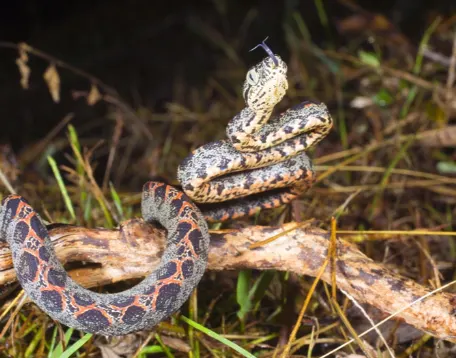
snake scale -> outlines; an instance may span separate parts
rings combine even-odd
[[[167,229],[167,245],[158,268],[136,286],[120,293],[100,294],[83,288],[70,278],[56,256],[46,228],[36,211],[20,195],[10,195],[3,199],[0,209],[0,240],[9,243],[18,280],[30,299],[55,320],[82,331],[112,336],[117,336],[152,327],[179,309],[199,282],[206,268],[209,243],[209,233],[206,221],[222,221],[255,214],[262,209],[275,207],[288,202],[308,189],[315,179],[311,161],[304,152],[323,138],[332,126],[332,119],[325,105],[306,101],[275,117],[271,115],[276,104],[280,102],[288,88],[286,63],[262,42],[261,46],[268,52],[268,56],[249,70],[243,88],[243,96],[247,106],[230,121],[227,127],[227,139],[203,145],[188,156],[177,169],[184,193],[164,183],[149,182],[144,185],[142,193],[142,216],[148,222],[158,222]]]

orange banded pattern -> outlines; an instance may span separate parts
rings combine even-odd
[[[134,331],[150,328],[166,318],[181,307],[201,278],[206,268],[209,239],[208,227],[199,209],[195,207],[185,194],[163,183],[149,182],[143,186],[142,213],[147,222],[157,221],[168,230],[168,243],[159,267],[140,283],[128,290],[112,294],[99,294],[81,287],[68,276],[63,267],[57,259],[47,231],[39,216],[23,197],[16,195],[10,195],[4,199],[0,208],[0,240],[7,241],[12,251],[14,265],[19,282],[31,299],[44,311],[56,320],[68,326],[87,332],[109,335],[123,335]]]

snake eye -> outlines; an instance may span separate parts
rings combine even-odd
[[[247,74],[246,78],[247,82],[251,85],[255,85],[257,84],[259,80],[259,76],[257,71],[255,70],[257,69],[251,69]]]

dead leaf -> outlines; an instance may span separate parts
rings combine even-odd
[[[55,65],[54,64],[50,64],[46,70],[43,76],[43,77],[47,84],[51,95],[54,102],[59,103],[60,99],[60,78]]]
[[[98,102],[102,97],[100,92],[99,91],[97,86],[93,84],[92,83],[90,91],[87,97],[87,101],[88,105],[92,106]]]
[[[127,334],[129,335],[115,337],[111,337],[106,341],[102,338],[96,339],[93,344],[100,349],[102,358],[113,358],[132,357],[135,352],[141,344],[141,336],[144,336],[144,334]]]
[[[22,87],[22,88],[27,89],[29,88],[29,80],[31,71],[29,66],[27,65],[28,61],[27,45],[23,43],[22,43],[18,45],[19,56],[16,60],[16,64],[18,67],[21,76],[20,83]]]
[[[163,335],[162,334],[161,338],[163,342],[166,346],[176,350],[180,352],[188,353],[192,350],[189,344],[180,338]]]

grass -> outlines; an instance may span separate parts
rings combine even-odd
[[[250,224],[279,225],[294,219],[298,226],[317,225],[325,229],[337,228],[338,236],[352,240],[370,257],[419,282],[454,292],[456,249],[453,239],[456,220],[455,154],[456,138],[450,138],[454,147],[441,145],[453,122],[450,105],[454,98],[454,70],[426,58],[424,51],[454,35],[444,28],[445,20],[440,17],[430,23],[415,51],[391,45],[387,36],[372,30],[345,36],[346,45],[340,44],[331,23],[326,1],[314,0],[316,15],[324,32],[323,45],[316,45],[304,18],[291,5],[283,23],[284,38],[269,41],[287,43],[290,89],[279,109],[285,109],[307,97],[316,98],[328,104],[335,119],[335,128],[313,151],[318,177],[315,186],[292,206],[262,213],[255,218],[238,222],[233,226]],[[99,357],[101,345],[119,349],[131,357],[235,357],[324,356],[342,345],[345,352],[374,356],[370,346],[386,354],[400,356],[434,356],[437,340],[423,333],[414,340],[401,341],[400,333],[388,335],[378,326],[376,338],[365,338],[353,313],[357,306],[366,316],[376,315],[332,287],[321,283],[318,278],[297,277],[289,273],[244,271],[237,272],[209,272],[182,311],[152,331],[108,341],[101,337],[81,333],[56,324],[32,304],[26,303],[22,291],[16,290],[6,296],[0,307],[0,357]],[[162,114],[140,106],[133,108],[111,88],[95,77],[30,46],[21,47],[28,55],[56,65],[61,84],[65,82],[65,73],[72,72],[86,81],[111,97],[98,95],[87,104],[105,106],[105,119],[93,123],[92,130],[103,128],[103,135],[93,139],[76,120],[46,139],[46,146],[34,154],[41,167],[23,166],[23,180],[14,182],[12,174],[2,168],[0,179],[5,185],[1,195],[14,191],[25,195],[48,221],[70,223],[87,226],[113,228],[126,218],[139,215],[137,202],[142,183],[153,175],[176,185],[176,167],[191,150],[207,142],[224,137],[226,122],[242,108],[241,84],[254,55],[240,51],[249,45],[241,42],[255,13],[249,11],[238,34],[194,18],[187,23],[188,29],[219,53],[215,68],[203,87],[195,89],[176,78],[176,97]],[[37,180],[27,181],[27,174],[36,170],[43,174]],[[36,71],[32,64],[21,62],[21,72]],[[225,10],[223,2],[216,2],[215,12],[222,17]],[[52,151],[58,139],[66,144],[56,153]],[[334,265],[334,252],[330,250],[326,265]],[[372,322],[382,321],[378,314]]]

